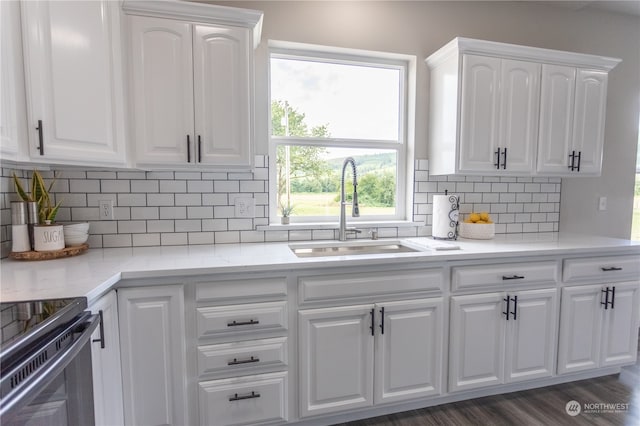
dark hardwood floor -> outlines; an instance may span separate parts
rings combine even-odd
[[[613,425],[640,426],[640,357],[635,366],[626,367],[620,374],[503,395],[499,395],[415,410],[342,424],[345,426],[374,426],[378,425],[411,426],[462,426],[475,425],[492,426],[529,425],[552,426],[577,425]],[[628,404],[628,409],[621,409],[615,412],[607,412],[593,407],[593,412],[588,413],[584,411],[574,417],[568,415],[565,408],[567,403],[573,400],[581,404],[606,403]]]

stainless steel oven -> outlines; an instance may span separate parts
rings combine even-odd
[[[36,302],[6,303],[0,304],[3,321],[2,330],[3,340],[0,352],[0,422],[3,426],[14,425],[94,425],[93,391],[91,357],[91,334],[100,325],[100,316],[86,311],[87,306],[85,298],[77,299],[51,300]],[[15,322],[7,325],[8,318]]]

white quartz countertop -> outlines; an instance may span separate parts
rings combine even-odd
[[[492,240],[480,240],[436,241],[427,237],[399,239],[422,251],[408,253],[299,258],[289,249],[289,244],[298,244],[293,242],[233,244],[197,246],[177,246],[138,248],[91,249],[85,254],[71,258],[43,261],[20,261],[5,259],[0,262],[0,303],[55,298],[87,297],[89,304],[123,280],[225,273],[246,272],[379,264],[383,258],[386,263],[421,262],[436,262],[490,258],[499,261],[509,257],[582,254],[601,256],[622,253],[640,253],[640,242],[582,235],[557,233],[544,234],[520,234],[499,236]],[[443,246],[454,250],[438,250]]]

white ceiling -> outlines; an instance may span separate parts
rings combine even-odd
[[[573,10],[590,9],[596,9],[636,16],[640,16],[640,0],[630,0],[616,1],[602,0],[580,1],[571,1],[558,0],[554,1],[549,1],[545,2],[560,7]]]

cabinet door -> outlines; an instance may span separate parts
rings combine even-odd
[[[352,306],[305,310],[299,311],[299,353],[300,375],[299,388],[300,402],[300,416],[304,417],[369,406],[373,405],[373,362],[374,338],[372,334],[373,324],[373,305]]]
[[[464,55],[462,69],[461,113],[460,120],[459,149],[459,168],[461,172],[480,172],[495,171],[495,151],[497,150],[499,113],[499,85],[501,60],[497,58],[486,57],[471,55]]]
[[[608,286],[615,289],[615,298],[610,293],[610,298],[613,298],[613,305],[609,305],[609,309],[603,310],[604,319],[603,326],[601,366],[605,366],[634,363],[636,359],[638,350],[638,311],[640,302],[639,297],[639,285],[636,281],[626,283],[619,283]]]
[[[37,1],[21,2],[22,8],[30,150],[32,161],[85,165],[93,164],[120,165],[125,163],[125,146],[123,72],[121,61],[120,20],[120,3],[103,0],[82,2],[70,1]],[[42,150],[38,149],[40,142],[38,127],[41,119]]]
[[[194,27],[194,52],[195,120],[197,161],[206,164],[232,167],[251,165],[251,119],[250,98],[252,85],[251,58],[252,50],[250,44],[249,30],[237,27],[217,27],[198,25]]]
[[[523,172],[532,173],[534,169],[534,161],[538,135],[540,65],[535,63],[511,60],[501,60],[500,114],[499,141],[498,146],[505,154],[501,154],[501,162],[506,162],[506,172]]]
[[[608,76],[607,72],[579,69],[577,73],[576,86],[572,149],[580,154],[580,170],[576,173],[583,174],[600,175],[601,169],[605,121],[607,82]]]
[[[376,306],[377,328],[375,366],[375,403],[385,403],[440,394],[442,378],[443,326],[442,298],[427,299],[387,303]]]
[[[506,355],[505,361],[506,375],[505,382],[514,382],[552,376],[555,372],[555,364],[557,343],[557,289],[545,289],[519,292],[512,294],[508,294],[512,299],[509,309],[516,312],[515,318],[511,314],[507,326]],[[517,304],[513,301],[513,296],[517,296]]]
[[[0,160],[21,160],[22,155],[27,146],[27,132],[22,47],[22,42],[20,28],[20,3],[12,1],[1,1],[0,6],[0,41],[2,54],[0,58]]]
[[[124,411],[126,425],[180,425],[191,424],[186,411],[187,377],[186,368],[185,323],[183,293],[182,286],[160,286],[158,287],[128,288],[118,290],[118,297],[122,358]]]
[[[108,426],[124,424],[122,392],[122,384],[118,319],[117,298],[115,291],[111,291],[89,307],[93,313],[102,312],[102,336],[98,328],[92,336],[92,343],[93,387],[95,422],[96,426]]]
[[[599,285],[581,286],[567,287],[562,290],[559,339],[558,362],[558,373],[561,374],[595,368],[599,366],[599,355],[601,350],[602,308],[601,302],[605,300],[602,292],[603,286]]]
[[[131,56],[133,79],[132,85],[134,110],[136,163],[141,164],[186,164],[195,161],[194,142],[194,121],[191,24],[165,19],[129,16],[131,33]]]
[[[490,293],[479,295],[457,296],[451,297],[451,315],[449,365],[449,391],[455,391],[466,390],[503,383],[504,367],[505,329],[506,322],[503,313],[506,306],[501,293]]]
[[[537,171],[559,174],[567,174],[573,140],[572,136],[575,96],[576,68],[570,67],[544,64],[542,68],[540,114]]]

